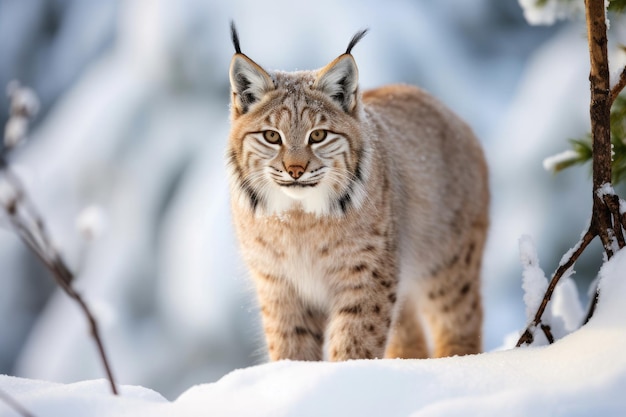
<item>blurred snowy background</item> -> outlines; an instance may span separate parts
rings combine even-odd
[[[78,277],[77,286],[92,303],[101,323],[104,340],[119,383],[151,387],[171,399],[193,384],[214,381],[229,371],[265,360],[256,309],[231,229],[223,156],[228,128],[228,66],[233,52],[228,27],[231,17],[238,25],[243,51],[263,66],[287,70],[319,68],[343,52],[353,32],[366,26],[372,30],[354,51],[364,89],[396,81],[420,85],[446,103],[471,124],[483,142],[491,168],[492,196],[492,228],[483,272],[486,309],[485,349],[499,348],[506,335],[525,326],[517,245],[522,233],[535,236],[543,268],[551,272],[564,252],[576,242],[590,214],[590,180],[586,169],[573,169],[555,176],[542,170],[542,159],[567,147],[566,139],[583,136],[588,129],[588,55],[583,22],[562,23],[549,27],[529,27],[516,0],[364,1],[317,1],[105,0],[0,0],[0,87],[16,78],[36,91],[43,103],[29,142],[11,155],[16,168],[43,214],[53,236]],[[0,373],[65,382],[105,376],[81,314],[0,219],[0,329]],[[103,214],[106,226],[98,240],[84,241],[76,230],[76,220],[83,208],[96,205]],[[583,298],[587,281],[593,279],[601,258],[588,250],[577,268]],[[8,99],[0,100],[0,122],[4,125],[8,112]]]

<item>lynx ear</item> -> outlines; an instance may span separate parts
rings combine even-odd
[[[314,85],[315,88],[327,94],[333,99],[347,112],[352,112],[356,106],[358,85],[358,70],[352,55],[347,53],[340,56],[325,67],[320,70]]]
[[[251,105],[259,101],[268,92],[274,89],[274,84],[269,74],[253,61],[243,54],[237,52],[232,59],[230,67],[230,79],[232,94],[232,102],[234,107],[240,114],[244,114],[248,112]]]

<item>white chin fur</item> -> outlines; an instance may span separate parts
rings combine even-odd
[[[274,214],[280,214],[287,211],[300,208],[307,212],[322,215],[330,214],[331,209],[330,202],[330,195],[323,185],[319,184],[314,187],[280,187],[282,186],[270,187],[273,189],[268,193],[266,201],[268,212]]]
[[[287,196],[297,200],[302,200],[309,196],[309,192],[314,190],[313,189],[312,187],[281,187],[281,189]]]

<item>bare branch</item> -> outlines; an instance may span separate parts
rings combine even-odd
[[[34,417],[34,415],[24,408],[17,400],[7,393],[0,388],[0,400],[1,400],[20,415],[23,417]]]
[[[624,68],[620,74],[620,77],[618,81],[613,87],[611,90],[610,97],[610,101],[612,105],[613,103],[622,90],[626,87],[626,67],[624,67]]]
[[[534,338],[532,332],[538,326],[540,326],[550,341],[550,338],[543,327],[545,326],[542,322],[542,317],[544,312],[559,281],[565,273],[567,271],[572,267],[588,245],[591,243],[596,236],[596,234],[592,232],[590,227],[590,229],[586,231],[582,238],[568,259],[561,263],[557,270],[555,271],[540,305],[532,321],[527,327],[520,337],[515,347],[519,347],[524,344],[528,345],[533,342]]]
[[[26,200],[27,193],[10,169],[6,163],[2,163],[0,171],[5,174],[5,180],[16,190],[16,194],[22,197],[15,201],[16,206],[22,205],[23,213],[17,210],[12,210],[9,214],[10,221],[17,233],[29,248],[51,272],[57,283],[71,299],[77,302],[88,321],[91,334],[96,345],[113,393],[117,396],[118,392],[99,332],[97,323],[90,309],[80,294],[72,287],[73,275],[62,258],[57,253],[52,244],[43,222],[31,201],[28,205],[22,203]],[[34,224],[36,229],[32,231],[23,215],[35,220],[29,223]]]
[[[543,324],[541,324],[541,328],[544,333],[546,337],[546,338],[550,344],[554,343],[554,338],[552,334],[550,326]]]
[[[585,324],[590,320],[594,313],[596,308],[599,297],[599,292],[597,286],[594,291],[594,295],[592,299],[590,300],[588,309],[587,314],[583,323],[584,324]]]
[[[516,344],[516,347],[519,347],[523,345],[529,345],[533,343],[534,339],[533,333],[534,327],[529,325],[522,334]]]

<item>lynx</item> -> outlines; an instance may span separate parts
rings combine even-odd
[[[230,65],[231,103],[231,129],[226,155],[231,189],[232,216],[241,251],[255,285],[270,360],[325,360],[337,361],[364,358],[422,358],[469,354],[481,352],[482,313],[480,271],[488,223],[489,196],[487,170],[482,150],[470,128],[453,113],[421,89],[406,85],[390,85],[360,93],[358,82],[358,70],[351,52],[367,31],[356,32],[345,52],[320,70],[292,72],[267,71],[242,53],[235,25],[230,26],[235,52]]]

